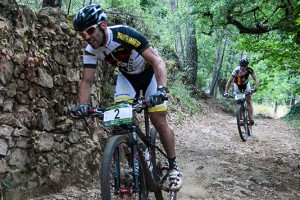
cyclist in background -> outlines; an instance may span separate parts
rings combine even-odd
[[[79,104],[76,110],[79,117],[83,117],[87,115],[91,91],[91,86],[98,61],[105,61],[118,68],[119,71],[115,88],[114,99],[115,102],[137,98],[142,90],[144,96],[149,98],[150,106],[149,110],[150,116],[150,120],[160,135],[160,139],[167,154],[169,159],[169,165],[170,171],[169,175],[170,185],[170,190],[177,191],[182,187],[182,176],[177,165],[176,159],[174,133],[167,123],[167,102],[162,99],[166,96],[167,71],[165,63],[154,48],[152,48],[146,38],[134,29],[130,27],[123,25],[108,26],[106,21],[107,17],[98,4],[93,4],[80,9],[76,14],[73,20],[73,24],[74,28],[87,43],[85,50],[85,54],[83,57],[83,65],[82,78],[79,86],[78,99]]]
[[[248,66],[249,62],[247,58],[242,58],[239,62],[239,66],[233,70],[229,79],[225,87],[225,91],[224,96],[228,96],[228,91],[231,85],[232,81],[234,81],[234,93],[237,94],[242,92],[251,90],[251,93],[255,92],[258,86],[259,81],[253,69],[249,67]],[[249,112],[249,120],[251,125],[254,125],[253,114],[253,108],[251,100],[251,94],[250,94],[246,96],[246,100]],[[255,83],[255,86],[251,89],[249,81],[249,75],[251,75]]]

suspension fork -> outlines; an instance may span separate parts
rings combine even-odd
[[[243,118],[243,121],[246,123],[244,120],[246,115],[245,114],[245,110],[247,109],[246,104],[246,102],[244,101],[238,101],[237,103],[239,107],[240,105],[240,114],[239,112],[240,117],[239,115],[240,119]]]
[[[150,136],[150,129],[149,114],[148,109],[147,109],[145,110],[144,111],[144,115],[145,127],[145,131],[147,140],[149,140]],[[147,146],[148,147],[149,147],[148,143]]]
[[[248,123],[247,119],[247,115],[246,112],[248,112],[247,104],[246,101],[241,104],[242,108],[243,115],[244,123]]]
[[[138,140],[136,132],[136,126],[132,126],[131,130],[132,134],[133,148],[132,146],[133,163],[133,192],[138,192],[139,188],[139,167],[140,169],[139,163],[138,146]]]

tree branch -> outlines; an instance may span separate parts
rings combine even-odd
[[[227,24],[230,24],[235,26],[239,29],[239,33],[244,34],[242,33],[255,34],[260,34],[265,33],[270,31],[270,28],[269,28],[258,23],[255,24],[255,27],[247,27],[244,25],[239,21],[232,18],[233,17],[229,15],[228,17],[227,15]],[[272,30],[274,30],[273,27]]]

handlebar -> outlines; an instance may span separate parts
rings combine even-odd
[[[235,96],[235,94],[228,94],[226,97],[224,94],[224,97],[230,98],[234,98]]]
[[[245,94],[247,97],[247,95],[255,93],[255,91],[251,89],[247,91],[246,91],[240,94]],[[235,98],[236,94],[226,94],[228,95],[223,95],[224,97],[231,98]]]
[[[116,104],[122,103],[126,103],[132,105],[132,110],[138,112],[139,112],[149,107],[149,99],[144,97],[138,97],[140,98],[135,98],[117,102]],[[85,117],[98,117],[101,121],[103,118],[103,116],[105,111],[107,107],[103,108],[95,107],[89,107],[88,111],[88,115]],[[71,117],[75,118],[79,118],[76,114],[76,112],[74,108],[68,108],[68,113]],[[162,97],[163,101],[168,100],[168,97]],[[109,105],[108,107],[110,107]]]

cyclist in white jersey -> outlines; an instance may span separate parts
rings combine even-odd
[[[169,174],[170,186],[170,190],[177,191],[182,187],[182,176],[177,165],[175,149],[174,134],[167,122],[167,102],[161,97],[166,97],[167,72],[165,63],[154,48],[152,48],[144,36],[132,28],[123,25],[107,26],[106,17],[99,4],[93,4],[80,9],[76,14],[73,20],[73,24],[75,29],[88,44],[85,50],[85,54],[83,57],[83,76],[79,86],[78,99],[79,106],[76,109],[78,116],[83,117],[87,115],[91,90],[91,85],[98,61],[105,61],[119,68],[114,97],[114,102],[131,99],[139,96],[141,90],[144,96],[149,98],[151,106],[149,109],[150,119],[152,123],[160,135],[161,141],[169,159],[170,175]]]
[[[239,66],[233,70],[229,79],[225,87],[225,91],[224,96],[228,96],[228,91],[232,82],[234,82],[234,93],[238,94],[239,93],[246,91],[253,90],[251,91],[255,92],[258,86],[259,81],[257,77],[252,68],[248,67],[249,62],[247,58],[242,58],[239,62]],[[254,124],[253,115],[253,108],[251,100],[251,94],[250,94],[246,96],[246,101],[248,106],[249,114],[249,120],[252,126]],[[251,75],[255,83],[255,86],[251,89],[249,81],[249,75]]]

